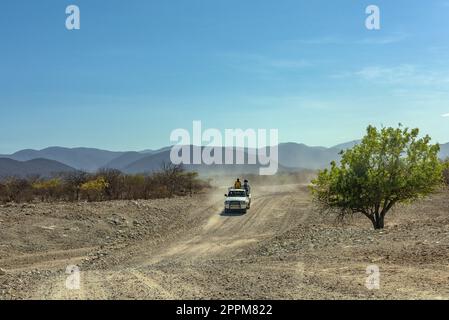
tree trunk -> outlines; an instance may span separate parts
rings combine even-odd
[[[384,215],[382,215],[380,216],[379,225],[379,229],[384,229]]]
[[[374,217],[374,219],[372,221],[374,228],[375,229],[377,230],[384,229],[384,216],[380,214],[376,214]]]

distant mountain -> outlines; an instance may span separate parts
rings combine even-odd
[[[75,169],[64,164],[60,163],[56,161],[45,159],[35,159],[27,161],[19,161],[11,159],[5,158],[0,158],[0,177],[11,177],[9,176],[25,177],[31,175],[38,175],[46,177],[59,173],[70,172],[75,171]]]
[[[156,151],[150,149],[147,149],[143,150],[136,153],[146,154],[149,155],[147,154],[152,154]]]
[[[341,149],[337,148],[313,147],[304,144],[290,143],[284,143],[279,145],[279,161],[280,165],[291,168],[296,168],[319,169],[326,167],[330,164],[331,161],[339,159],[339,153]]]
[[[349,142],[340,144],[333,147],[331,148],[334,149],[344,150],[353,148],[353,147],[361,142],[361,140],[354,140]]]
[[[243,173],[258,173],[261,166],[260,164],[224,164],[225,162],[225,151],[233,148],[221,148],[222,158],[222,164],[204,165],[206,164],[184,164],[183,167],[189,171],[196,171],[202,174],[220,174]],[[171,162],[170,158],[171,148],[165,148],[163,151],[140,159],[123,168],[123,171],[127,173],[133,173],[154,172],[160,170],[163,163],[169,163]],[[234,163],[238,154],[244,157],[246,163],[248,163],[248,153],[254,153],[254,150],[249,150],[241,148],[236,148],[234,151]],[[203,152],[204,147],[190,146],[190,163],[193,163],[193,153],[197,151]],[[300,169],[298,166],[291,168],[278,164],[279,171],[294,171]]]
[[[152,152],[148,152],[144,153],[140,152],[128,152],[124,153],[106,164],[104,167],[106,168],[110,168],[122,170],[124,169],[132,163],[133,163],[145,157],[151,156],[153,154],[153,150]]]
[[[166,150],[155,154],[145,155],[142,157],[124,166],[122,166],[121,170],[126,173],[147,173],[151,172],[158,171],[163,163],[170,163],[170,150]]]
[[[57,161],[79,170],[83,170],[91,172],[105,166],[114,159],[122,155],[125,152],[115,152],[90,148],[73,148],[51,147],[41,150],[36,150],[28,149],[19,151],[11,155],[4,156],[4,157],[19,161],[26,161],[41,158]]]
[[[304,144],[290,143],[283,143],[279,145],[278,151],[279,155],[278,162],[279,171],[295,171],[305,169],[317,170],[328,167],[332,161],[340,161],[340,151],[351,148],[360,142],[358,141],[351,141],[351,142],[340,144],[330,148],[320,147],[312,147]],[[159,170],[163,162],[170,163],[170,147],[164,151],[145,156],[126,166],[122,166],[121,170],[128,173],[132,173],[151,172]],[[185,165],[186,170],[194,170],[203,173],[213,173],[244,172],[249,173],[258,172],[260,165],[246,165]],[[441,157],[449,157],[449,143],[442,146]],[[246,160],[249,153],[253,153],[257,150],[240,149],[236,149],[236,153],[243,153]],[[226,148],[222,148],[223,155]],[[190,150],[192,155],[193,149]]]
[[[42,150],[23,150],[10,155],[0,156],[18,161],[26,161],[34,159],[45,159],[52,160],[65,165],[69,168],[93,172],[101,168],[115,168],[127,173],[157,172],[163,162],[169,163],[171,147],[167,147],[157,150],[146,150],[138,152],[115,152],[104,150],[88,148],[70,148],[53,147]],[[350,148],[360,142],[356,140],[328,148],[295,143],[280,143],[278,150],[279,154],[278,163],[279,171],[295,171],[303,169],[317,170],[328,167],[331,161],[340,161],[340,151]],[[259,171],[260,165],[203,165],[185,165],[186,170],[194,170],[203,173],[236,173],[240,172],[255,173]],[[449,158],[449,143],[441,145],[440,159]],[[258,150],[237,148],[235,152],[243,154],[246,160],[249,154],[253,154]],[[0,172],[8,172],[9,168],[14,168],[13,163],[6,163],[4,159],[0,164]],[[52,167],[47,169],[42,167],[42,172],[54,171]],[[222,148],[223,155],[226,149]]]
[[[337,145],[330,148],[309,146],[304,144],[290,143],[279,144],[279,163],[283,166],[293,168],[297,168],[297,167],[309,169],[322,169],[328,167],[332,161],[339,161],[341,157],[339,152],[352,148],[360,142],[360,140],[355,140],[353,141]]]
[[[440,157],[441,159],[445,159],[449,158],[449,143],[444,144],[440,145],[441,150],[440,151]]]

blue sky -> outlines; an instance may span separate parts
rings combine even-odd
[[[449,117],[442,117],[449,112],[449,0],[419,1],[350,1],[346,0],[294,1],[219,0],[161,1],[47,0],[35,1],[15,0],[1,3],[0,11],[0,153],[9,153],[25,148],[42,148],[55,145],[97,147],[114,150],[136,150],[169,145],[170,132],[177,128],[191,129],[193,120],[202,120],[204,128],[278,128],[281,142],[290,141],[329,146],[361,137],[367,125],[395,125],[400,122],[407,126],[418,127],[439,142],[449,142]],[[365,8],[371,4],[379,5],[381,12],[381,31],[370,31],[365,28]],[[81,30],[69,31],[65,28],[65,7],[71,4],[77,4],[81,11]]]

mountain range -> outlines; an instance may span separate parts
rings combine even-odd
[[[51,147],[40,150],[22,150],[10,155],[0,155],[0,177],[11,176],[23,176],[35,174],[47,176],[53,173],[80,170],[92,172],[102,168],[111,168],[118,169],[126,173],[137,173],[157,171],[163,162],[169,163],[171,147],[167,147],[157,150],[132,151],[124,152],[110,151],[91,148],[73,148]],[[279,144],[278,153],[279,151],[278,163],[279,171],[295,171],[303,169],[317,170],[327,167],[332,160],[338,161],[340,151],[354,146],[359,141],[352,141],[329,148],[309,146],[296,143],[285,143]],[[234,165],[185,165],[186,170],[194,170],[204,174],[249,173],[257,173],[260,166],[247,164],[241,165]],[[444,159],[449,157],[449,143],[441,145],[440,158]],[[242,153],[245,159],[256,149],[236,149],[236,153]],[[191,154],[198,147],[190,146]],[[222,154],[225,154],[226,149],[222,148]]]
[[[74,169],[71,167],[59,162],[51,160],[39,158],[26,161],[19,161],[11,159],[5,158],[0,158],[0,177],[17,176],[27,176],[31,175],[50,176],[55,173],[60,173],[73,171]]]

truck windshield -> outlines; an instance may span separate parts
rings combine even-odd
[[[245,191],[230,191],[228,195],[228,197],[246,197],[246,195]]]

